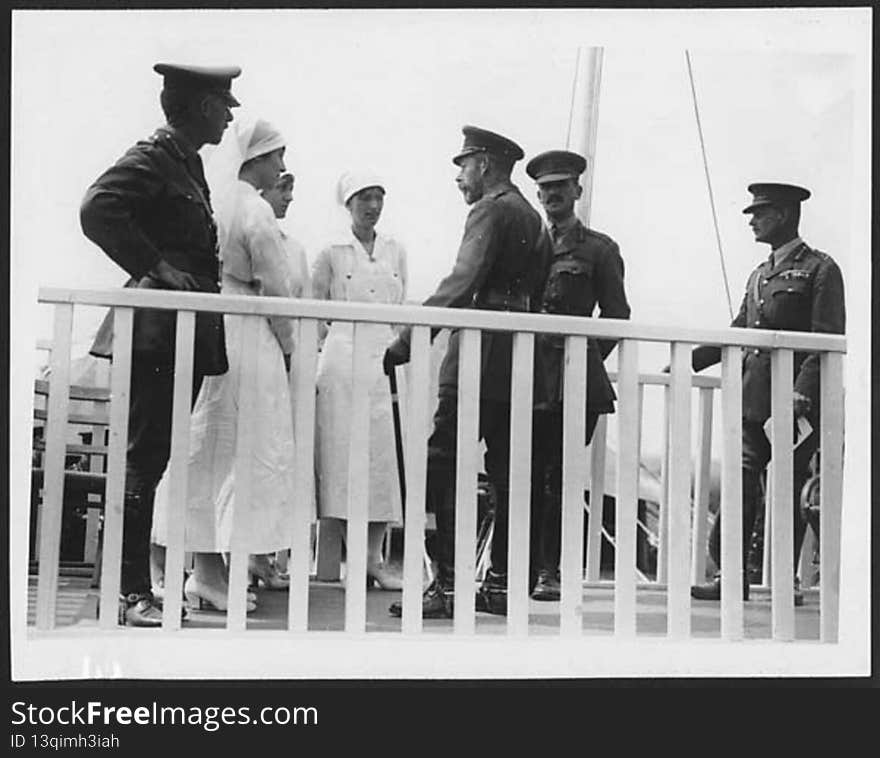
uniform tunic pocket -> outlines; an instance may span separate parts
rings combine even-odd
[[[594,303],[592,282],[594,265],[591,261],[575,259],[567,259],[554,262],[551,267],[546,290],[545,307],[548,312],[584,315],[589,315]]]
[[[795,279],[788,278],[777,280],[770,294],[771,322],[776,328],[787,330],[800,330],[809,329],[810,297],[811,290],[809,282],[803,279]]]

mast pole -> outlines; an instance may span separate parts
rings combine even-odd
[[[583,193],[576,205],[575,212],[584,225],[589,227],[592,207],[592,194],[595,165],[601,79],[604,48],[600,47],[578,48],[567,142],[567,148],[578,152],[586,158],[587,166],[582,179]]]

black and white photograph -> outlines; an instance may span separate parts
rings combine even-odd
[[[9,584],[12,680],[516,680],[634,678],[865,677],[871,668],[870,318],[871,300],[871,8],[750,8],[715,9],[17,9],[11,13]]]

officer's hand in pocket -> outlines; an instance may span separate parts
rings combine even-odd
[[[171,289],[189,291],[199,290],[199,286],[193,276],[172,266],[165,261],[161,259],[150,272],[152,276],[165,284]]]

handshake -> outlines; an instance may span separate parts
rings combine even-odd
[[[395,366],[409,362],[410,356],[409,344],[398,337],[391,344],[386,350],[383,359],[383,370],[386,376],[391,376]]]

